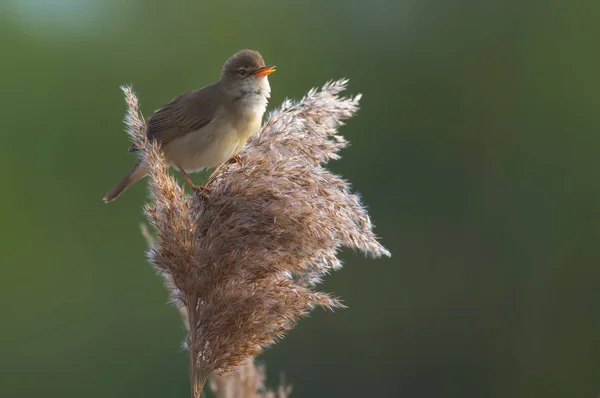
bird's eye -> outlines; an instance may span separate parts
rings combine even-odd
[[[246,76],[247,75],[247,71],[246,70],[242,68],[243,69],[240,69],[238,73],[242,76]]]

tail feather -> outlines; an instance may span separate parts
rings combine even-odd
[[[103,199],[105,203],[111,202],[116,199],[130,186],[141,179],[146,175],[146,169],[142,166],[140,161],[138,161],[128,174],[116,185],[105,195]]]

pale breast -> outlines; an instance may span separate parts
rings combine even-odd
[[[260,128],[263,115],[255,112],[236,112],[235,115],[225,113],[220,115],[217,119],[201,129],[171,142],[163,147],[166,159],[171,164],[182,167],[187,173],[216,166],[227,161],[241,150],[248,138]]]
[[[260,129],[262,120],[263,112],[257,112],[253,110],[252,111],[244,113],[238,116],[234,123],[234,127],[241,140],[245,141],[252,135]]]

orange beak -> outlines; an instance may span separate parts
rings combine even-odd
[[[271,74],[276,71],[275,66],[267,66],[260,68],[253,73],[254,76],[267,76]]]

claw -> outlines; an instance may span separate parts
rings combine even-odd
[[[203,186],[195,186],[193,189],[196,194],[202,199],[207,200],[209,199],[209,194],[211,193],[211,189],[207,188],[208,187],[201,185]]]
[[[230,160],[231,163],[237,163],[241,165],[242,165],[242,161],[241,157],[237,154],[233,156],[232,156]]]

